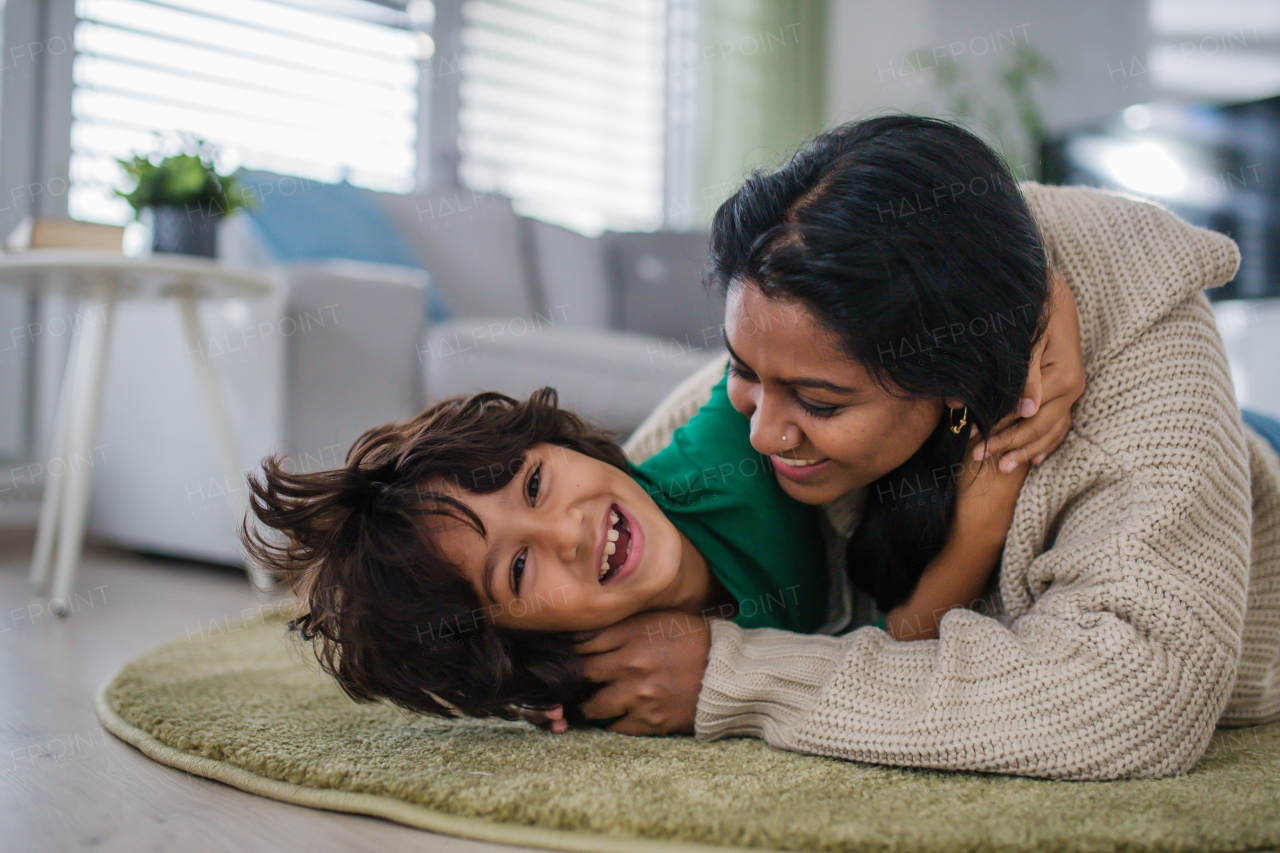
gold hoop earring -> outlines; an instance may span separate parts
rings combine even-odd
[[[950,428],[953,433],[959,434],[967,422],[967,407],[964,407],[961,420],[960,420],[959,424],[950,424]],[[949,409],[949,422],[951,418],[951,413],[955,412],[954,409]]]

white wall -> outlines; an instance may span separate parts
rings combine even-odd
[[[1027,42],[1041,52],[1056,69],[1057,82],[1035,90],[1050,131],[1108,114],[1131,104],[1151,99],[1152,91],[1115,70],[1145,53],[1150,42],[1146,0],[1078,0],[1071,2],[1000,0],[895,0],[829,0],[827,107],[829,125],[887,109],[941,114],[943,101],[931,87],[933,55],[955,55],[973,71],[986,75],[1010,60],[1012,45]]]

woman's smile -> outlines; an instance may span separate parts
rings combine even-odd
[[[776,473],[780,476],[799,481],[807,480],[816,476],[829,467],[830,459],[791,459],[775,454],[769,457]]]

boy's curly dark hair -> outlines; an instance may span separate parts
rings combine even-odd
[[[543,709],[563,704],[568,723],[586,723],[580,706],[600,686],[586,680],[570,634],[500,628],[487,619],[477,593],[429,536],[431,516],[453,518],[486,535],[482,522],[464,503],[427,485],[444,481],[476,494],[495,493],[519,474],[527,450],[542,442],[569,448],[627,471],[627,460],[611,435],[559,407],[555,389],[541,388],[521,402],[494,391],[442,400],[411,419],[369,429],[352,444],[342,468],[290,474],[278,453],[263,459],[264,482],[249,475],[249,510],[262,525],[284,535],[282,542],[271,543],[245,516],[237,533],[251,561],[287,583],[299,600],[299,615],[288,626],[313,643],[318,662],[353,700],[367,702],[385,699],[408,710],[449,718],[460,716],[519,719],[518,705]]]

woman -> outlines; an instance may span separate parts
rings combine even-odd
[[[1070,286],[1079,309],[1087,384],[1062,447],[1025,478],[1007,536],[992,611],[953,610],[942,617],[937,641],[903,644],[871,626],[835,638],[744,628],[716,619],[657,650],[639,638],[656,615],[640,614],[581,645],[589,678],[609,684],[582,708],[590,718],[622,716],[629,733],[694,732],[699,740],[751,735],[795,751],[885,764],[1070,779],[1158,778],[1187,772],[1202,754],[1216,725],[1244,725],[1280,719],[1280,456],[1242,420],[1205,290],[1231,279],[1240,255],[1229,238],[1188,225],[1154,204],[1092,190],[1023,184],[1021,193],[996,155],[975,136],[948,122],[888,115],[821,134],[774,172],[757,172],[717,211],[712,230],[713,277],[727,293],[726,334],[736,374],[728,393],[758,452],[815,464],[777,471],[784,490],[801,501],[825,504],[848,536],[847,555],[859,592],[890,605],[938,545],[939,502],[921,501],[898,486],[966,452],[944,425],[965,417],[981,430],[1013,410],[1052,270]],[[781,309],[805,318],[798,328],[770,321]],[[888,574],[860,573],[881,564]]]

